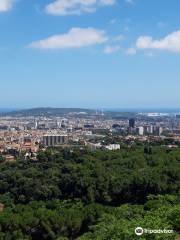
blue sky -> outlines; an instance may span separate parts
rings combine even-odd
[[[175,108],[180,107],[180,65],[180,0],[174,0],[73,0],[0,0],[0,107],[16,107],[20,108],[44,106],[69,107],[89,107],[96,108],[109,107],[118,108],[135,107],[152,108],[156,107]]]

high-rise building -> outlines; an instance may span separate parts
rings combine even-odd
[[[61,135],[57,134],[58,135],[54,134],[52,134],[47,135],[43,136],[43,137],[42,141],[45,146],[56,146],[64,144],[68,142],[68,136],[64,134],[59,134]]]
[[[38,121],[35,121],[35,129],[38,129]]]
[[[159,135],[159,136],[162,135],[163,131],[163,128],[160,126],[154,126],[154,134]]]
[[[153,125],[149,125],[151,126],[148,126],[148,132],[149,134],[153,134]]]
[[[144,126],[144,133],[147,134],[153,134],[153,125],[148,125]]]
[[[159,136],[162,135],[163,131],[163,128],[162,127],[158,127],[158,134]]]
[[[134,128],[135,126],[135,120],[136,119],[133,118],[129,119],[129,126],[130,128]]]
[[[143,134],[144,136],[144,128],[145,127],[141,126],[137,128],[137,133],[142,136]]]

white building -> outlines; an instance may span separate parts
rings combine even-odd
[[[141,126],[137,128],[137,133],[142,136],[143,134],[144,136],[144,128],[145,127]]]
[[[120,150],[120,144],[109,144],[111,145],[107,145],[106,144],[105,149],[112,151],[113,150]]]
[[[152,134],[153,134],[153,125],[149,125],[151,126],[147,126],[147,133]]]

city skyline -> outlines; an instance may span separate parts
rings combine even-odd
[[[0,0],[0,25],[1,29],[0,48],[0,77],[1,81],[0,108],[28,108],[45,106],[60,107],[107,108],[178,108],[180,104],[180,98],[178,92],[180,85],[179,79],[180,75],[178,63],[180,56],[180,18],[178,11],[180,4],[178,0],[173,1],[167,0],[152,1],[132,0],[79,0],[75,1],[59,0],[32,1],[18,0]]]

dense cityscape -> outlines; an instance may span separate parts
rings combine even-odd
[[[180,136],[180,115],[177,113],[134,113],[132,118],[132,113],[128,113],[117,116],[118,113],[108,112],[109,114],[103,111],[93,110],[89,113],[82,109],[82,112],[68,112],[59,116],[50,116],[43,108],[43,112],[38,112],[39,116],[35,115],[29,111],[28,117],[27,114],[28,110],[23,116],[23,110],[20,117],[16,112],[4,114],[0,117],[0,151],[2,156],[8,161],[14,161],[19,155],[30,158],[35,160],[39,149],[45,149],[48,147],[72,147],[77,146],[82,147],[87,147],[93,150],[97,149],[114,150],[120,149],[122,143],[128,143],[130,147],[134,141],[144,142],[145,143],[151,141],[162,141],[169,140],[166,147],[175,148],[179,146]],[[38,111],[34,108],[34,112]]]

